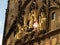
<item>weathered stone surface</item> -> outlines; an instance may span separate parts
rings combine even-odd
[[[25,32],[23,33],[23,35],[22,34],[23,38],[21,38],[21,40],[18,41],[17,43],[16,42],[17,41],[15,37],[16,34],[15,31],[17,31],[18,34],[19,29],[17,28],[17,25],[13,28],[13,25],[17,24],[17,23],[21,23],[22,20],[22,24],[21,25],[22,25],[22,29],[24,27],[24,25],[26,26],[26,25],[31,25],[31,24],[26,24],[29,23],[32,14],[31,13],[30,7],[31,7],[32,3],[35,3],[35,2],[33,2],[33,0],[8,0],[9,1],[7,10],[8,10],[7,14],[6,14],[5,29],[4,29],[3,45],[22,45],[23,44],[23,45],[30,45],[30,43],[33,43],[31,45],[44,45],[45,44],[45,45],[49,45],[52,44],[52,45],[55,45],[57,41],[57,38],[54,38],[50,40],[50,37],[49,36],[51,36],[50,33],[48,31],[49,35],[46,34],[48,32],[46,30],[42,30],[45,31],[44,33],[41,33],[43,31],[39,30],[38,28],[37,31],[36,31],[32,33],[33,28],[30,30],[28,28],[24,29]],[[60,27],[60,0],[55,0],[53,1],[53,0],[46,0],[44,1],[44,0],[36,0],[37,6],[38,6],[37,11],[34,13],[34,16],[32,17],[37,18],[36,20],[38,23],[41,23],[39,21],[42,18],[38,18],[38,16],[41,16],[41,11],[43,9],[44,12],[47,19],[46,20],[48,24],[45,23],[47,25],[49,24],[49,26],[47,26],[47,28],[49,28],[49,31],[53,31],[53,33],[52,34],[53,36],[56,36],[54,35],[55,32],[54,32],[54,30],[58,29],[59,28],[60,29],[59,27]],[[40,34],[44,35],[44,36],[41,36],[41,37],[44,37],[44,39],[41,41],[42,38],[41,39],[38,38]],[[60,36],[58,37],[58,42],[60,42]],[[46,40],[46,36],[45,35],[47,35],[47,37],[49,38],[48,40]],[[32,20],[32,22],[34,23],[35,20]],[[13,24],[15,20],[16,22],[15,24]],[[19,5],[20,4],[20,1],[23,1],[21,2],[21,5]],[[22,25],[24,21],[24,25]],[[28,29],[29,31],[25,30]],[[55,14],[52,13],[55,12]],[[38,39],[36,40],[37,37]],[[35,14],[37,12],[37,14]],[[44,26],[44,28],[46,27]],[[14,30],[13,32],[12,30]],[[56,34],[57,36],[58,34]],[[26,37],[25,35],[27,35]],[[21,7],[18,7],[21,6]],[[48,18],[49,15],[49,18]],[[22,18],[22,19],[19,19]],[[33,24],[32,24],[33,27]],[[12,26],[12,29],[11,29]],[[27,44],[24,44],[27,43]],[[19,9],[21,9],[19,10]],[[48,9],[50,9],[48,10]],[[53,15],[55,15],[53,16]],[[23,20],[25,20],[23,21]],[[30,33],[28,34],[28,33]],[[40,33],[38,34],[38,33]],[[21,35],[19,34],[19,35]],[[22,37],[20,36],[20,37]],[[34,0],[35,1],[35,0]],[[49,1],[49,2],[48,1]],[[20,17],[19,17],[20,16]],[[27,17],[27,18],[26,18]],[[23,19],[24,18],[24,19]],[[44,21],[44,20],[43,21]],[[47,20],[48,20],[48,21]],[[27,26],[28,27],[28,26]],[[38,30],[39,30],[39,31]],[[14,34],[15,34],[15,35]],[[44,35],[45,34],[45,35]],[[25,36],[25,37],[24,37]],[[45,36],[45,37],[44,36]],[[31,41],[31,42],[30,42]],[[28,43],[29,42],[29,43]],[[16,44],[15,43],[16,43]]]

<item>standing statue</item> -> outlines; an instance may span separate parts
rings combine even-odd
[[[38,15],[37,10],[32,10],[31,13],[29,25],[30,29],[31,28],[35,28],[37,26],[39,25],[34,25],[38,23]],[[35,27],[34,27],[34,26],[35,26]]]
[[[41,16],[39,16],[39,22],[40,30],[46,30],[46,17],[44,12],[41,12]]]
[[[24,15],[24,26],[27,26],[28,18],[28,16],[26,15]]]
[[[29,28],[33,28],[34,18],[33,16],[30,17]]]

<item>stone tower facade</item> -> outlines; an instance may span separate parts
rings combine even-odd
[[[60,45],[60,0],[8,0],[8,6],[6,10],[6,14],[5,25],[3,39],[2,45]]]

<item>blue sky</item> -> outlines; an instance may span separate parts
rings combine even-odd
[[[7,0],[0,0],[0,45],[2,45],[2,40],[4,28],[5,16],[7,5]]]

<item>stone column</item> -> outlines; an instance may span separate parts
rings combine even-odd
[[[59,33],[57,43],[59,43],[60,45],[60,35]]]
[[[41,40],[40,45],[44,45],[44,41]]]
[[[39,43],[38,42],[34,42],[33,45],[39,45]]]
[[[57,37],[56,37],[52,39],[51,40],[51,45],[56,45],[57,41]]]
[[[27,26],[28,19],[28,15],[24,15],[24,26]]]
[[[41,16],[39,16],[39,29],[42,30],[41,18]]]
[[[45,45],[51,45],[51,43],[50,39],[46,39],[45,41]]]

